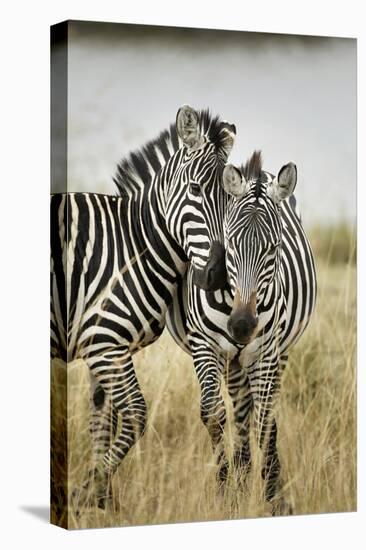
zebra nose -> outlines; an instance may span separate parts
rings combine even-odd
[[[233,339],[238,343],[243,344],[247,344],[249,343],[258,324],[258,319],[252,313],[245,310],[240,310],[235,312],[229,317],[228,324],[228,330]]]
[[[210,256],[205,268],[201,269],[193,268],[193,283],[204,290],[209,291],[213,291],[224,288],[227,280],[226,276],[225,255],[225,250],[222,244],[218,241],[214,241],[211,246],[210,252]]]

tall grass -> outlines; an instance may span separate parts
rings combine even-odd
[[[334,225],[323,226],[319,224],[312,227],[308,234],[309,239],[312,245],[313,251],[317,260],[329,265],[344,264],[356,264],[357,257],[356,242],[356,228],[344,221]]]
[[[296,514],[349,511],[356,509],[356,296],[355,238],[352,231],[321,232],[316,229],[318,241],[314,241],[318,276],[318,301],[316,311],[307,331],[290,353],[288,366],[284,374],[278,410],[278,443],[285,481],[285,493]],[[95,527],[255,517],[269,515],[271,510],[263,501],[263,486],[260,475],[260,454],[253,440],[254,468],[245,491],[232,476],[223,492],[218,491],[215,479],[216,468],[208,435],[200,420],[199,407],[199,389],[190,358],[175,345],[168,334],[164,333],[156,343],[135,356],[136,371],[148,406],[148,425],[145,435],[126,457],[113,479],[114,507],[103,511],[94,506],[84,510],[78,518],[72,506],[67,510],[66,524],[71,528]],[[90,467],[91,448],[87,427],[89,393],[86,366],[80,361],[69,365],[73,370],[68,378],[68,492],[80,485]],[[225,437],[230,456],[235,433],[231,405],[224,386],[223,393],[229,411]],[[57,433],[57,417],[52,426]],[[61,456],[54,448],[54,457]]]

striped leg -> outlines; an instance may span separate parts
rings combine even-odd
[[[281,498],[275,500],[272,507],[272,515],[289,515],[293,514],[293,509],[290,503],[287,502],[283,496],[279,497]],[[270,437],[269,443],[270,447],[275,449],[275,453],[277,458],[279,470],[278,473],[278,484],[277,488],[278,490],[282,488],[283,483],[280,477],[280,465],[276,446],[277,434],[277,428],[275,420],[273,420],[274,424],[271,430],[272,441]],[[277,393],[279,390],[280,383],[282,376],[283,372],[287,364],[288,358],[288,353],[282,353],[280,357],[279,364],[278,382],[277,386]]]
[[[109,449],[116,434],[118,419],[118,415],[116,410],[112,404],[111,398],[103,389],[101,385],[96,382],[95,378],[91,376],[92,380],[91,403],[91,410],[90,429],[93,442],[93,446],[94,464],[98,464],[103,458],[105,454]],[[112,502],[113,497],[111,483],[108,483],[106,495],[102,494],[98,501],[98,506],[104,509],[107,502]]]
[[[113,408],[111,398],[103,389],[101,385],[94,381],[92,384],[91,399],[91,410],[90,429],[93,442],[93,446],[94,462],[97,463],[101,460],[110,447],[116,434],[118,419],[117,411]]]
[[[234,467],[245,475],[249,473],[251,468],[251,457],[249,436],[250,434],[250,420],[253,407],[253,402],[249,380],[246,370],[240,364],[236,357],[229,363],[227,373],[227,385],[229,393],[233,403],[234,414],[234,418],[238,433],[239,443],[234,453]]]
[[[265,499],[273,504],[272,512],[275,513],[280,509],[283,514],[286,506],[285,501],[281,498],[277,500],[278,494],[282,486],[282,481],[280,475],[281,468],[277,448],[277,428],[274,416],[274,409],[279,388],[280,370],[277,365],[263,362],[260,364],[256,363],[248,369],[249,378],[254,402],[254,426],[257,439],[260,447],[263,452],[263,460],[262,477],[265,482]]]
[[[119,348],[106,352],[104,355],[88,359],[88,363],[95,378],[105,393],[107,401],[111,403],[116,415],[122,415],[122,424],[120,430],[112,444],[107,447],[105,437],[102,438],[106,451],[99,454],[94,474],[97,493],[97,497],[101,499],[108,494],[108,479],[116,470],[127,453],[143,434],[146,423],[146,405],[137,379],[129,350]],[[99,444],[102,441],[98,438]]]
[[[189,339],[193,360],[201,391],[201,418],[209,433],[211,439],[213,450],[217,457],[217,463],[219,464],[218,479],[220,484],[226,479],[227,473],[227,463],[224,450],[223,433],[226,421],[226,411],[224,402],[221,395],[221,382],[224,365],[224,360],[218,358],[214,351],[210,348],[205,340],[199,334],[195,333],[189,337]]]

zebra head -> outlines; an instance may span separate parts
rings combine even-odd
[[[224,233],[226,253],[226,266],[228,279],[234,298],[232,311],[228,321],[228,332],[237,343],[247,345],[253,340],[258,330],[258,315],[274,305],[266,303],[267,290],[279,276],[281,257],[282,225],[280,215],[280,202],[292,194],[296,185],[297,173],[295,164],[290,163],[282,167],[276,178],[262,170],[261,153],[256,151],[246,165],[239,169],[231,165],[226,166],[223,173],[223,187],[231,197],[228,203],[224,221]]]
[[[183,143],[180,160],[170,174],[170,182],[166,208],[166,218],[169,230],[184,249],[193,266],[193,282],[206,290],[215,290],[226,285],[225,252],[223,242],[222,225],[227,197],[220,184],[224,167],[233,145],[236,133],[235,126],[222,121],[217,117],[211,117],[208,111],[198,112],[185,104],[178,111],[176,119],[176,127],[178,135]]]

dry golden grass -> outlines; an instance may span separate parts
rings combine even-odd
[[[145,435],[125,459],[114,478],[114,509],[102,510],[92,507],[77,517],[71,506],[68,511],[68,528],[77,528],[198,521],[265,516],[271,513],[263,500],[263,486],[260,476],[260,455],[253,440],[254,467],[246,492],[241,489],[236,479],[230,478],[225,493],[218,492],[215,479],[216,469],[208,435],[200,420],[199,407],[199,390],[191,359],[174,344],[169,335],[164,334],[156,343],[135,356],[136,369],[148,407],[148,425]],[[285,481],[285,493],[296,514],[349,511],[356,510],[356,271],[354,262],[329,264],[321,260],[318,265],[318,304],[310,326],[290,354],[289,364],[285,372],[277,417],[279,434],[278,443]],[[72,364],[74,371],[68,382],[68,411],[69,489],[79,485],[89,469],[90,444],[87,427],[88,389],[85,382],[86,368],[82,362]],[[226,431],[226,442],[230,456],[234,434],[231,406],[223,388],[229,418]],[[57,433],[57,417],[53,425]]]

